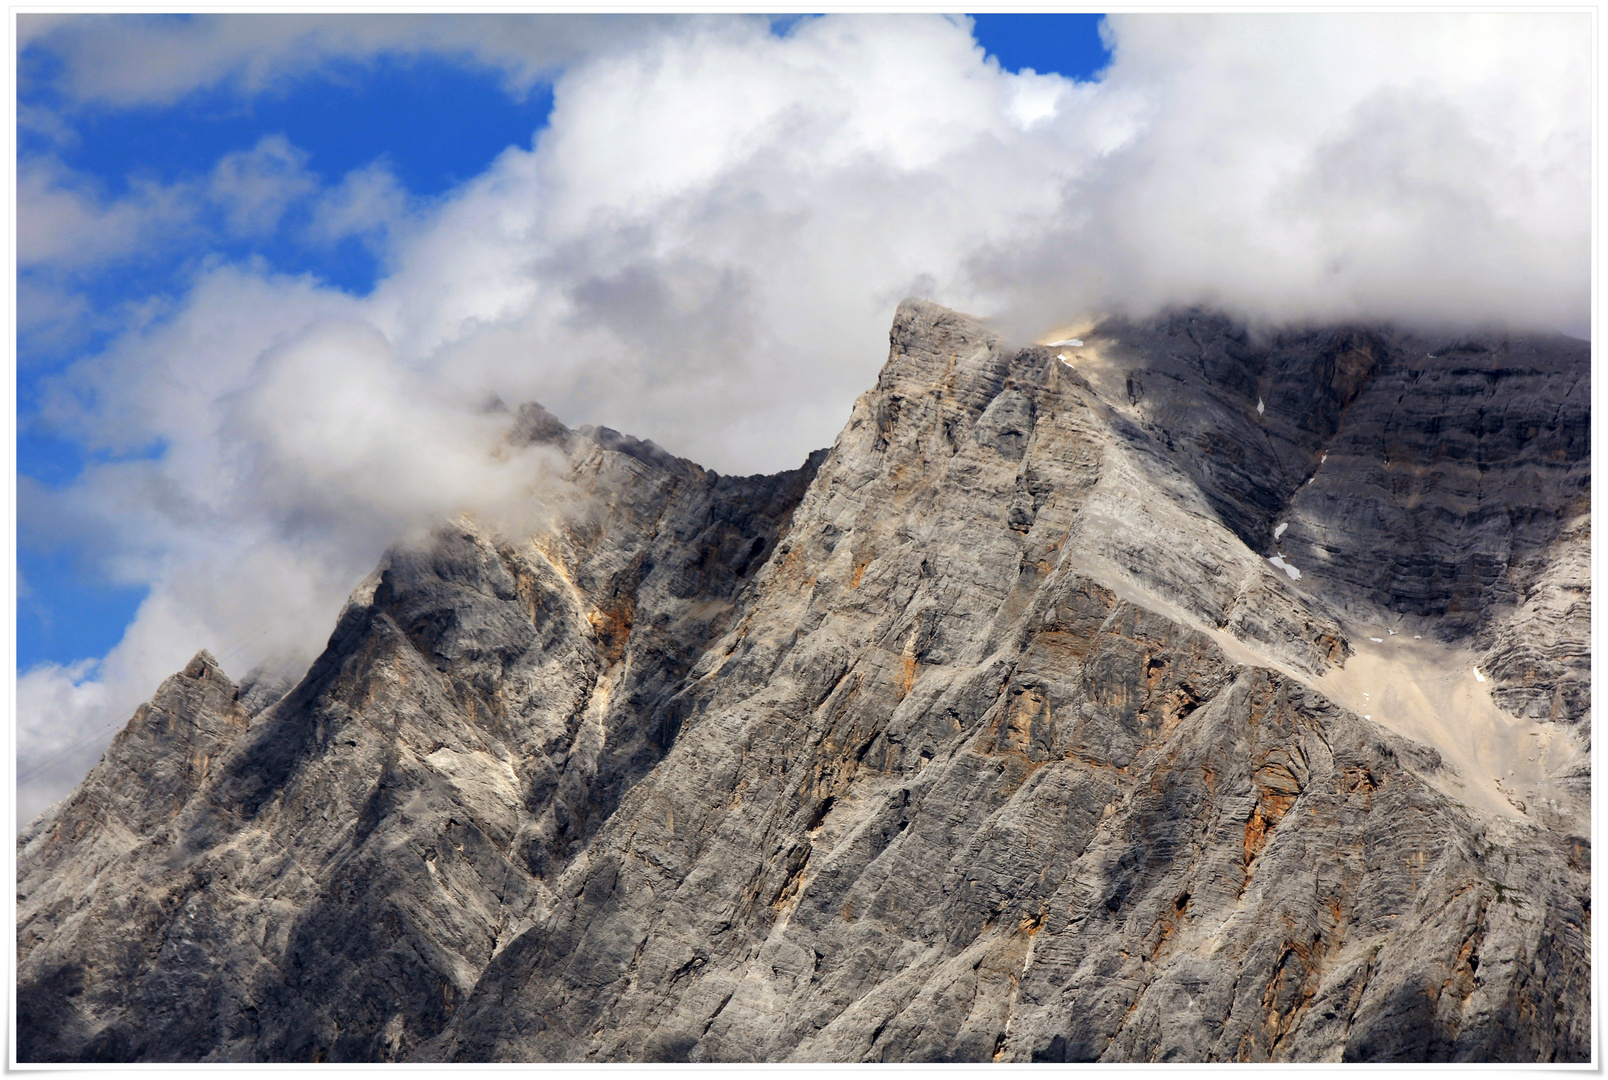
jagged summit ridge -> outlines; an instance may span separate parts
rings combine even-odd
[[[459,522],[426,551],[395,551],[347,605],[326,652],[294,689],[253,717],[206,659],[157,694],[221,741],[197,782],[158,820],[50,812],[25,834],[19,857],[21,1056],[26,1060],[1210,1060],[1571,1060],[1589,1053],[1588,851],[1567,793],[1548,808],[1514,785],[1580,775],[1576,714],[1530,712],[1557,752],[1502,788],[1474,776],[1466,753],[1399,734],[1347,679],[1393,660],[1367,620],[1395,618],[1437,657],[1484,648],[1500,700],[1530,702],[1572,670],[1580,593],[1577,516],[1588,470],[1566,352],[1460,365],[1442,386],[1519,379],[1556,420],[1501,457],[1444,405],[1441,437],[1391,449],[1419,489],[1363,477],[1373,516],[1395,511],[1432,549],[1451,511],[1497,520],[1458,489],[1457,461],[1530,471],[1490,497],[1523,499],[1500,574],[1442,580],[1433,549],[1406,612],[1348,569],[1359,522],[1313,495],[1362,453],[1378,387],[1418,363],[1410,336],[1322,331],[1259,347],[1198,316],[1095,328],[1077,349],[1010,348],[973,319],[910,301],[895,315],[888,361],[829,452],[780,477],[721,478],[607,429],[571,431],[536,406],[519,411],[514,438],[553,443],[604,512],[511,545]],[[140,775],[159,743],[132,723],[97,772]],[[1296,555],[1295,535],[1332,542],[1341,571]],[[1504,641],[1526,641],[1521,677],[1499,675]],[[1297,582],[1267,559],[1280,550],[1309,571]],[[1529,413],[1509,394],[1503,425]]]

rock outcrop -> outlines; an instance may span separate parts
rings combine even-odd
[[[593,1060],[1585,1060],[1590,1057],[1588,440],[1585,346],[1560,338],[1435,342],[1379,328],[1324,330],[1262,340],[1200,312],[1092,329],[1073,348],[1009,347],[973,319],[910,301],[895,316],[890,359],[831,450],[778,477],[723,478],[609,429],[571,431],[535,405],[520,411],[511,436],[562,453],[578,509],[533,537],[508,538],[463,519],[421,549],[397,549],[351,599],[323,655],[294,687],[234,686],[203,653],[137,714],[84,784],[19,838],[19,1058],[24,1061]]]

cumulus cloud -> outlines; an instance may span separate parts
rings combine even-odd
[[[1067,195],[1063,212],[1031,252],[997,250],[979,260],[978,270],[1025,325],[1071,300],[1090,308],[1147,311],[1167,304],[1212,303],[1259,321],[1386,318],[1415,322],[1476,322],[1584,332],[1589,312],[1590,32],[1583,20],[1571,15],[1379,15],[1112,17],[1116,59],[1101,89],[1144,99],[1144,125]]]
[[[607,423],[728,473],[788,468],[831,439],[883,360],[893,306],[912,292],[987,317],[1024,338],[1083,315],[1212,302],[1263,322],[1336,317],[1490,321],[1543,329],[1583,325],[1588,310],[1590,78],[1589,16],[1114,16],[1114,63],[1098,84],[999,69],[956,16],[832,16],[802,21],[780,38],[761,19],[616,20],[604,36],[587,20],[428,21],[141,21],[148,45],[106,60],[111,22],[61,22],[29,32],[62,50],[64,78],[77,94],[127,102],[169,100],[203,83],[258,87],[314,63],[406,42],[499,65],[515,87],[561,64],[550,128],[435,205],[415,207],[379,165],[314,196],[312,239],[389,232],[387,275],[366,298],[250,265],[210,267],[173,311],[128,334],[57,382],[47,412],[63,430],[107,449],[166,448],[154,457],[95,466],[36,511],[103,537],[106,573],[153,589],[122,644],[95,667],[40,669],[22,676],[24,750],[120,718],[202,645],[236,674],[260,663],[295,669],[321,644],[341,601],[390,540],[457,512],[513,518],[542,499],[542,460],[495,455],[500,419],[481,410],[488,397],[541,401],[568,423]],[[294,152],[268,145],[269,184],[297,176]]]

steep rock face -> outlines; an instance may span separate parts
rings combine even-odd
[[[462,1060],[591,1059],[1578,1059],[1588,1040],[1585,844],[1521,819],[1470,814],[1430,782],[1449,768],[1437,753],[1365,721],[1279,669],[1236,662],[1224,650],[1317,676],[1348,653],[1335,621],[1238,542],[1208,493],[1164,453],[1165,437],[1129,421],[1044,349],[1008,350],[970,321],[924,304],[901,307],[883,378],[860,402],[757,585],[755,608],[692,671],[692,709],[676,744],[560,880],[550,913],[493,959],[473,996],[422,1055]]]
[[[1489,356],[1532,352],[1521,413],[1562,418],[1516,443],[1451,406],[1515,364],[1404,377],[1413,339],[1385,331],[1333,330],[1263,342],[1199,313],[1086,332],[1078,349],[1008,348],[972,319],[912,301],[895,316],[890,360],[830,452],[781,477],[723,478],[608,429],[570,431],[537,406],[520,411],[511,437],[558,450],[577,509],[518,543],[465,520],[421,550],[396,550],[351,599],[323,656],[290,692],[258,681],[238,692],[204,655],[162,689],[73,798],[42,815],[18,841],[23,1060],[778,1060],[1580,1060],[1589,1054],[1589,850],[1577,796],[1590,777],[1573,734],[1586,659],[1585,444],[1574,438],[1569,347],[1502,342]],[[1452,670],[1477,654],[1494,687],[1456,722],[1505,726],[1492,746],[1562,731],[1532,776],[1574,783],[1545,809],[1477,775],[1462,744],[1424,745],[1361,672],[1398,672],[1382,618]],[[1382,518],[1420,538],[1399,601],[1367,527]],[[1374,437],[1413,465],[1416,488],[1373,475]],[[1507,561],[1462,583],[1439,570],[1475,550]],[[1447,415],[1434,439],[1392,427],[1397,412],[1423,419]],[[1298,558],[1292,537],[1335,545],[1331,561]]]
[[[210,775],[219,756],[246,730],[248,717],[234,686],[204,651],[180,672],[164,682],[148,704],[141,706],[71,797],[45,813],[19,840],[18,907],[18,953],[34,963],[27,976],[19,974],[18,1057],[24,1061],[56,1058],[64,1047],[79,1051],[94,1033],[83,1008],[116,1007],[146,963],[150,943],[139,938],[150,926],[175,920],[174,904],[129,887],[129,867],[148,861],[149,838],[167,828]]]
[[[1224,521],[1251,548],[1299,567],[1306,588],[1357,622],[1385,625],[1480,650],[1497,681],[1499,699],[1519,715],[1572,723],[1585,718],[1588,700],[1589,477],[1589,344],[1560,336],[1436,338],[1385,329],[1340,328],[1258,339],[1223,318],[1192,311],[1137,325],[1117,320],[1093,329],[1066,355],[1117,406],[1166,443]]]
[[[1526,581],[1523,603],[1504,618],[1493,620],[1480,635],[1479,644],[1487,646],[1482,662],[1497,686],[1493,693],[1502,707],[1515,715],[1584,725],[1590,710],[1590,514],[1582,513],[1566,522],[1558,537],[1536,562],[1539,567]]]
[[[534,410],[521,417],[518,437],[555,439],[567,453],[580,515],[543,535],[540,544],[511,544],[462,521],[425,550],[396,550],[349,602],[323,655],[297,686],[248,722],[248,702],[203,653],[137,714],[78,793],[37,820],[19,840],[19,982],[30,1021],[20,1049],[24,1060],[365,1060],[398,1058],[442,1027],[496,948],[541,909],[549,882],[609,814],[621,791],[656,762],[675,735],[662,699],[719,628],[808,482],[813,468],[774,477],[721,478],[614,432],[529,431]]]

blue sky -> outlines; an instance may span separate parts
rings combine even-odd
[[[387,164],[410,196],[427,201],[478,175],[508,146],[530,147],[553,107],[550,81],[511,94],[497,73],[437,56],[384,56],[336,63],[251,96],[228,88],[206,88],[169,105],[76,105],[50,80],[54,57],[39,48],[22,54],[19,105],[58,112],[72,128],[73,139],[58,148],[45,134],[22,127],[18,139],[19,158],[55,153],[64,166],[89,179],[106,199],[124,198],[138,181],[169,185],[206,175],[225,154],[249,150],[266,136],[281,135],[304,155],[307,171],[335,179],[378,160]],[[105,653],[120,637],[148,589],[114,583],[67,545],[32,528],[24,506],[18,562],[24,588],[17,611],[17,666],[24,671],[42,660],[64,664]],[[155,296],[180,294],[200,258],[263,259],[279,272],[312,274],[343,290],[363,296],[382,270],[376,252],[356,236],[323,247],[298,242],[294,209],[266,236],[229,237],[216,232],[79,276],[72,284],[96,309],[113,309]],[[57,433],[38,414],[40,380],[104,345],[115,328],[59,345],[22,338],[18,360],[18,472],[55,488],[72,483],[88,459],[108,459]],[[1094,15],[978,15],[976,40],[1005,67],[1091,79],[1109,60]],[[785,34],[794,19],[776,27]]]

